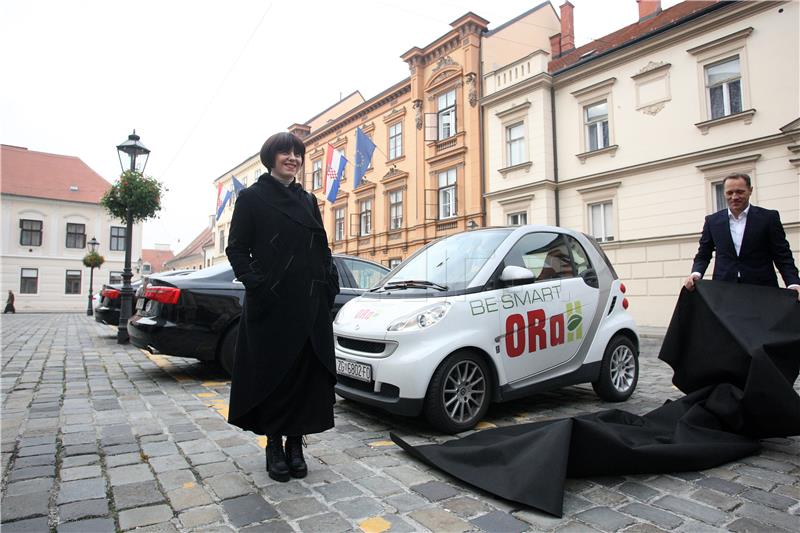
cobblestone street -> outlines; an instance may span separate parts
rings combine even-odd
[[[568,480],[564,516],[561,520],[487,495],[410,458],[388,439],[390,429],[414,445],[453,438],[434,433],[424,421],[394,416],[344,400],[336,402],[336,429],[308,438],[309,477],[280,484],[266,477],[263,438],[226,424],[229,380],[216,366],[188,359],[148,354],[132,346],[117,346],[113,329],[80,314],[23,314],[2,316],[2,533],[25,531],[46,532],[183,531],[243,531],[364,532],[459,531],[513,532],[532,531],[622,531],[634,533],[721,531],[800,531],[800,438],[766,440],[760,454],[707,471]],[[639,385],[632,399],[620,406],[601,402],[587,384],[492,407],[478,429],[566,416],[615,407],[641,414],[682,395],[671,384],[671,369],[657,359],[658,339],[644,339]]]

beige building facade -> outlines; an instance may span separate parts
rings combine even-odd
[[[667,325],[683,279],[688,275],[705,215],[726,207],[721,192],[721,178],[734,171],[750,173],[755,190],[751,202],[780,212],[795,258],[800,250],[800,187],[798,145],[800,138],[800,90],[796,67],[800,62],[798,47],[787,44],[800,42],[798,2],[684,2],[662,12],[659,2],[642,2],[640,22],[576,49],[563,39],[571,29],[571,5],[562,8],[562,30],[548,50],[533,51],[530,56],[484,76],[486,92],[483,102],[486,126],[487,214],[490,225],[508,225],[510,213],[528,211],[528,223],[549,223],[580,230],[597,237],[628,288],[632,314],[640,325]],[[528,160],[521,166],[507,164],[509,126],[516,120],[526,121],[525,142]],[[531,74],[510,86],[499,86],[498,76],[527,62],[531,62]]]

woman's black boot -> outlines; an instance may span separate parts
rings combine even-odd
[[[303,444],[303,440],[302,436],[287,436],[285,447],[285,451],[291,476],[295,478],[304,478],[307,474],[307,465],[304,459],[302,450]]]
[[[279,434],[274,436],[269,436],[266,451],[266,466],[269,477],[277,481],[282,482],[290,481],[290,473],[283,447],[282,438]]]

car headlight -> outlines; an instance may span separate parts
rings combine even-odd
[[[401,331],[411,329],[423,329],[431,326],[440,321],[447,313],[451,306],[451,302],[444,302],[429,306],[392,322],[387,329],[389,331]]]

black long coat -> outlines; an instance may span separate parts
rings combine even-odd
[[[226,252],[237,279],[245,286],[246,292],[236,349],[229,410],[229,422],[245,429],[254,430],[243,417],[268,398],[293,366],[308,340],[321,364],[335,377],[333,338],[330,309],[339,290],[338,276],[332,263],[331,254],[316,199],[295,182],[287,187],[265,173],[256,183],[240,192],[235,205]]]

